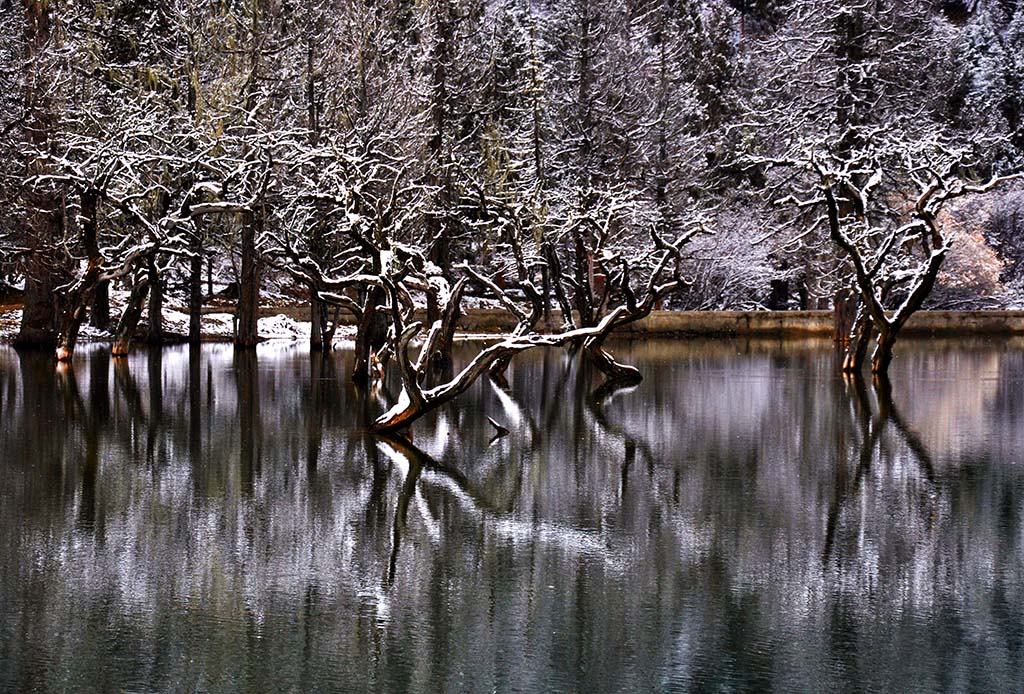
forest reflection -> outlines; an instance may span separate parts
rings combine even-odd
[[[394,397],[384,387],[361,393],[348,383],[351,353],[342,349],[325,360],[295,346],[263,345],[257,354],[235,354],[228,345],[143,351],[113,362],[106,346],[85,347],[70,366],[55,369],[50,357],[0,349],[0,475],[0,689],[162,689],[209,690],[570,691],[746,689],[869,690],[1024,689],[1024,352],[1021,343],[907,342],[888,382],[842,378],[828,342],[638,341],[615,349],[648,376],[631,392],[595,393],[596,376],[561,352],[527,354],[512,364],[507,390],[487,381],[418,425],[413,440],[373,438],[364,425]],[[488,417],[509,431],[497,437]]]

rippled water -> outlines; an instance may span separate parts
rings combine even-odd
[[[616,352],[649,376],[637,389],[602,402],[589,397],[592,376],[559,352],[523,354],[510,372],[510,393],[483,382],[438,416],[416,425],[415,444],[372,440],[362,428],[367,413],[380,412],[386,391],[362,396],[345,383],[351,353],[338,351],[325,364],[300,348],[264,345],[255,358],[235,358],[228,346],[141,352],[114,364],[106,347],[86,347],[70,369],[55,370],[51,360],[0,349],[0,684],[5,690],[401,691],[1024,691],[1024,342],[901,342],[891,387],[839,378],[828,343],[652,342],[616,345]],[[512,431],[493,443],[489,415]]]

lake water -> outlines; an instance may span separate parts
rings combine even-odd
[[[416,424],[413,444],[372,439],[364,431],[366,416],[381,411],[387,392],[357,393],[346,382],[352,354],[341,349],[324,362],[297,346],[262,345],[256,357],[235,358],[229,346],[140,351],[114,364],[107,347],[85,345],[70,369],[0,346],[0,690],[505,692],[766,691],[1024,691],[1024,342],[901,342],[890,387],[840,378],[828,342],[704,341],[614,344],[617,355],[648,375],[639,387],[600,402],[589,396],[593,376],[559,351],[527,353],[513,363],[508,394],[483,381],[438,415]],[[512,431],[494,442],[487,415]]]

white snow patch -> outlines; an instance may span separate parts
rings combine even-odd
[[[282,339],[293,340],[310,338],[311,323],[306,321],[297,321],[283,314],[279,314],[271,317],[262,318],[258,319],[258,333],[261,338],[272,339]]]

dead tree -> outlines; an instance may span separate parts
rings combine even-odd
[[[811,161],[820,182],[820,191],[825,204],[830,238],[843,253],[853,272],[853,281],[861,300],[861,310],[855,322],[843,368],[850,372],[861,367],[871,335],[875,335],[876,347],[872,356],[872,372],[887,373],[893,354],[893,347],[900,331],[913,313],[919,310],[929,296],[950,248],[939,217],[945,202],[969,194],[987,192],[1003,182],[1021,175],[997,176],[984,183],[972,184],[962,178],[963,162],[960,156],[948,156],[941,169],[927,163],[908,173],[919,190],[906,221],[877,227],[870,222],[869,207],[885,173],[879,164],[862,185],[857,181],[865,173],[848,168],[830,168],[818,160]],[[886,297],[897,284],[906,284],[905,297],[893,311],[888,311],[885,304]],[[854,227],[859,232],[855,237],[848,227]]]
[[[460,283],[451,291],[438,293],[436,299],[440,308],[440,317],[428,329],[416,357],[412,357],[411,344],[425,329],[419,321],[408,322],[409,314],[401,295],[409,293],[410,287],[424,286],[415,273],[401,267],[387,266],[380,280],[388,294],[391,323],[390,338],[401,381],[401,391],[394,406],[375,420],[372,428],[377,432],[392,432],[406,428],[418,419],[460,395],[497,363],[508,361],[517,354],[536,347],[558,347],[572,344],[581,345],[584,352],[605,375],[608,384],[621,385],[638,383],[643,377],[634,367],[619,363],[604,348],[604,341],[613,330],[646,317],[661,299],[684,284],[681,274],[681,246],[696,233],[697,229],[685,233],[671,243],[663,239],[653,225],[650,232],[655,251],[652,256],[654,264],[639,293],[633,287],[629,262],[622,258],[607,257],[609,263],[617,260],[617,270],[609,280],[615,286],[602,301],[606,306],[613,296],[619,299],[615,307],[607,311],[596,325],[549,334],[537,333],[532,326],[543,307],[536,301],[531,312],[513,311],[520,319],[519,327],[509,336],[477,353],[463,369],[456,374],[436,379],[430,368],[438,353],[451,352],[450,336],[454,331],[458,313],[456,304],[461,301]],[[493,281],[483,282],[497,294],[506,307],[514,302]],[[484,280],[480,273],[470,271],[470,276]]]

